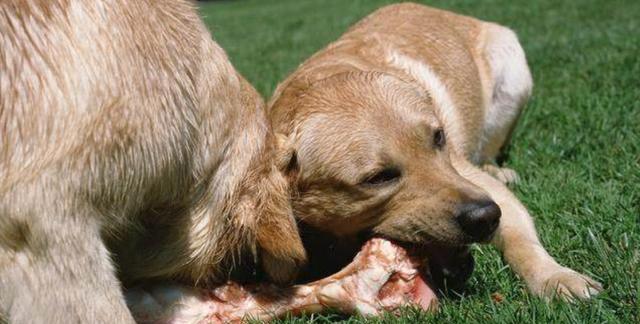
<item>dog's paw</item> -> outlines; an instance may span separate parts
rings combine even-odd
[[[492,164],[485,164],[482,168],[483,170],[505,184],[516,184],[520,181],[517,173],[515,170],[509,168],[499,167]]]
[[[587,276],[565,267],[561,267],[560,269],[554,272],[545,280],[544,280],[538,293],[544,298],[549,300],[550,299],[559,298],[566,301],[572,301],[576,299],[587,300],[601,292],[603,288],[600,283]]]

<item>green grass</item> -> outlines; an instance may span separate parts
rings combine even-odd
[[[408,310],[399,317],[388,315],[378,320],[334,315],[286,319],[281,323],[326,322],[337,320],[351,323],[370,322],[469,322],[548,323],[553,322],[640,323],[640,89],[640,0],[612,1],[601,0],[571,1],[446,0],[430,1],[431,5],[507,25],[517,32],[524,47],[535,79],[534,94],[516,131],[508,165],[518,171],[523,181],[514,190],[534,216],[543,243],[559,262],[590,275],[605,284],[605,291],[592,301],[577,304],[547,303],[531,295],[504,263],[494,249],[488,246],[479,247],[476,252],[477,268],[464,295],[458,298],[444,298],[440,313],[430,315]],[[201,3],[201,11],[216,40],[227,50],[234,64],[266,98],[281,80],[307,57],[338,37],[348,26],[388,1],[308,1],[294,0],[274,1],[257,0]],[[489,296],[497,292],[505,297],[499,304]]]

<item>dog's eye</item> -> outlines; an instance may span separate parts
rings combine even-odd
[[[445,134],[443,129],[438,129],[434,132],[433,143],[435,147],[440,149],[443,148],[446,143],[446,139]]]
[[[376,185],[381,185],[386,184],[397,181],[401,176],[401,172],[398,168],[391,167],[385,168],[362,181],[362,184],[371,186]]]

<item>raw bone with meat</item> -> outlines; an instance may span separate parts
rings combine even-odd
[[[330,309],[352,314],[375,315],[383,311],[392,311],[402,306],[415,305],[425,310],[437,306],[437,299],[432,289],[427,286],[424,275],[419,271],[426,268],[423,260],[419,260],[409,255],[405,249],[387,240],[375,238],[367,242],[352,262],[336,274],[308,284],[283,288],[268,284],[241,286],[233,282],[211,289],[198,289],[175,285],[158,286],[148,290],[132,289],[127,292],[127,301],[136,320],[140,323],[218,323],[241,322],[248,319],[266,320],[279,317],[285,314],[315,313]]]

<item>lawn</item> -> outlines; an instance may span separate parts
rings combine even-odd
[[[507,165],[518,171],[522,181],[514,190],[534,216],[542,241],[549,251],[561,263],[588,274],[605,284],[605,291],[592,301],[577,304],[547,303],[530,294],[492,247],[482,246],[475,250],[477,267],[464,295],[444,298],[438,314],[423,314],[409,309],[399,317],[388,315],[379,319],[350,318],[333,315],[288,319],[284,323],[343,321],[348,322],[511,322],[640,323],[640,1],[575,0],[571,1],[446,0],[430,1],[431,5],[503,24],[517,31],[526,53],[535,79],[534,94],[516,131]],[[201,12],[216,39],[227,51],[233,63],[265,97],[269,96],[277,84],[303,60],[339,36],[348,26],[388,1],[364,1],[240,0],[201,3]],[[491,297],[495,292],[504,297],[501,302]]]

